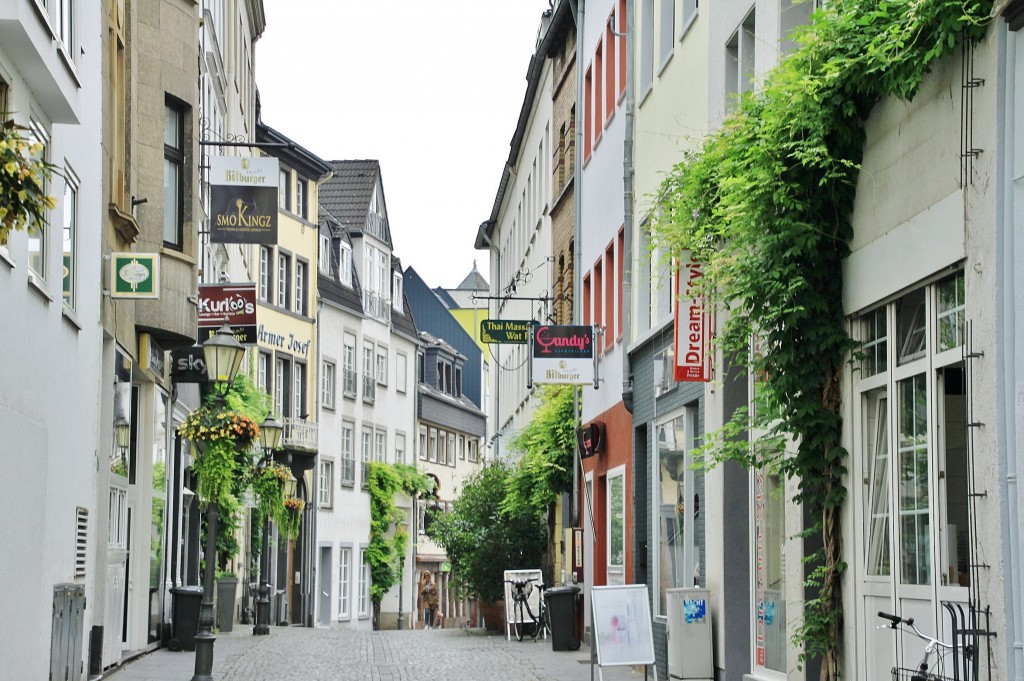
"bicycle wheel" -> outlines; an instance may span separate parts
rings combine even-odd
[[[517,639],[521,642],[524,636],[526,624],[524,620],[523,607],[523,601],[517,600],[514,605],[514,625]]]

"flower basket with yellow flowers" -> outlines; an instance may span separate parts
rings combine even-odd
[[[302,512],[305,506],[305,502],[297,497],[287,497],[284,501],[284,506],[285,512],[279,521],[279,527],[289,539],[294,539],[298,536]]]
[[[46,193],[46,185],[55,168],[42,158],[43,144],[31,138],[29,129],[8,119],[0,126],[0,246],[6,245],[11,231],[29,229],[36,225],[46,224],[48,212],[56,206],[56,199]],[[8,114],[0,114],[0,122],[8,118]]]
[[[191,441],[197,451],[192,467],[197,479],[199,497],[204,502],[217,501],[232,493],[232,483],[236,475],[237,462],[236,454],[249,448],[258,435],[259,427],[250,417],[227,409],[202,406],[190,413],[177,429],[182,437]]]

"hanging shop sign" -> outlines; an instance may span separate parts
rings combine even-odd
[[[565,384],[582,385],[593,383],[596,389],[598,384],[596,367],[595,338],[595,328],[591,326],[552,326],[534,325],[530,327],[529,344],[530,367],[528,378],[528,388],[535,384]]]
[[[111,253],[110,259],[111,267],[111,287],[110,294],[113,298],[159,299],[159,253]]]
[[[170,353],[171,362],[170,369],[170,378],[175,383],[204,383],[208,381],[205,360],[205,352],[203,346],[197,345],[196,346],[172,349]]]
[[[605,451],[605,435],[606,427],[604,422],[599,421],[595,421],[577,430],[578,441],[581,458],[588,458]]]
[[[210,188],[211,194],[210,238],[213,243],[238,243],[273,244],[277,243],[278,223],[278,194],[279,162],[277,158],[266,157],[215,156],[211,160]]]
[[[257,318],[256,291],[254,282],[244,284],[200,284],[198,302],[198,324],[200,341],[207,339],[224,324],[230,325],[235,336],[242,344],[257,345]]]
[[[528,344],[530,326],[537,323],[531,320],[517,320],[485,319],[480,322],[480,338],[483,343],[512,344]]]
[[[674,353],[675,361],[673,376],[676,381],[706,382],[712,379],[712,365],[711,335],[713,330],[713,320],[709,302],[701,287],[703,279],[703,265],[692,258],[690,252],[684,252],[676,280],[674,327]]]

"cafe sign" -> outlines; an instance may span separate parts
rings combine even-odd
[[[273,244],[277,243],[278,223],[278,195],[279,161],[274,157],[213,156],[211,160],[211,206],[210,227],[211,241],[215,243],[236,243]]]
[[[159,253],[138,253],[124,252],[122,253],[111,253],[110,259],[111,269],[111,288],[110,295],[114,298],[159,299]]]
[[[597,387],[595,330],[593,326],[550,326],[532,325],[529,337],[530,370],[528,380],[528,388],[535,384],[560,384],[583,385],[592,383]]]

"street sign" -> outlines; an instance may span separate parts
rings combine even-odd
[[[537,323],[531,320],[513,320],[487,319],[480,322],[480,337],[482,342],[487,343],[510,344],[528,344],[530,326]]]

